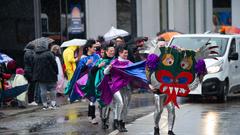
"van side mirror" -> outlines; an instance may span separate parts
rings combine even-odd
[[[238,53],[236,52],[234,53],[233,53],[230,55],[228,57],[229,60],[238,60]]]

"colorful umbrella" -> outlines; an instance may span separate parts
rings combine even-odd
[[[181,34],[180,32],[170,31],[166,32],[165,32],[160,35],[160,37],[162,37],[165,41],[169,42],[167,41],[170,41],[173,36]]]
[[[0,102],[10,98],[13,98],[19,95],[27,90],[28,86],[27,84],[25,85],[18,86],[5,90],[0,90]]]
[[[240,28],[238,28],[234,26],[222,26],[219,31],[219,32],[227,34],[240,34]]]
[[[7,55],[2,53],[0,53],[0,63],[12,61],[13,59]]]

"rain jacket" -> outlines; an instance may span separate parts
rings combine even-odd
[[[34,61],[33,76],[33,80],[39,82],[46,83],[57,82],[57,76],[58,72],[57,63],[56,63],[54,54],[49,50],[48,49],[48,44],[40,44],[42,45],[38,45],[35,49],[36,55],[35,53]]]
[[[14,87],[28,84],[27,80],[25,79],[23,75],[17,74],[16,75],[13,82],[12,87]],[[27,102],[27,88],[26,91],[21,94],[18,96],[17,97],[18,100],[22,101]]]
[[[25,47],[24,52],[25,50],[24,57],[24,69],[25,73],[24,75],[29,82],[32,81],[33,71],[33,64],[35,52],[34,50],[34,46],[35,45],[29,44]]]
[[[76,46],[72,46],[68,47],[68,48],[64,50],[63,55],[64,62],[66,69],[66,73],[69,81],[70,80],[71,80],[72,77],[76,68],[76,64],[74,56],[74,53],[78,47]]]

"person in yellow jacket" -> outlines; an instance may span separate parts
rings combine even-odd
[[[82,51],[79,51],[79,47],[77,46],[69,46],[68,48],[64,50],[63,54],[64,64],[65,64],[66,72],[68,80],[71,80],[72,77],[76,68],[76,64],[80,59],[81,55],[80,57],[81,53],[79,53],[80,52]],[[78,51],[78,56],[75,59],[74,55],[76,51]]]

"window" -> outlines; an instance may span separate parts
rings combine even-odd
[[[227,26],[231,26],[232,22],[231,9],[231,0],[213,0],[213,23],[215,27],[215,32],[217,32],[220,27],[220,26],[224,25]]]
[[[236,40],[234,39],[232,39],[230,48],[229,55],[230,55],[236,52]]]
[[[131,34],[133,38],[137,36],[137,30],[136,32],[137,27],[136,20],[136,0],[117,0],[117,28],[125,30]]]

